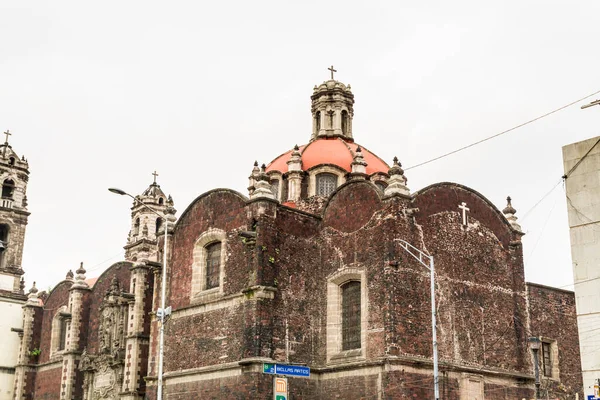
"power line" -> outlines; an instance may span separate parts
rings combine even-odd
[[[546,117],[571,106],[581,101],[600,93],[600,90],[593,93],[569,103],[563,106],[546,113],[533,119],[527,121],[511,128],[470,144],[431,159],[409,167],[405,168],[405,171],[430,163],[454,154],[487,141],[505,134],[524,126]]]

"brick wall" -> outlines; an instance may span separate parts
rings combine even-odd
[[[545,377],[541,372],[543,396],[546,396],[546,390],[551,398],[569,399],[574,398],[576,392],[583,400],[583,382],[581,370],[577,321],[575,307],[575,297],[574,292],[568,291],[531,283],[527,283],[531,329],[531,336],[541,337],[542,341],[548,341],[555,344],[558,358],[552,360],[553,366],[559,372],[551,377]]]

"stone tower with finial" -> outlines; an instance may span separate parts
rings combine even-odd
[[[176,211],[173,207],[174,203],[172,198],[164,193],[156,181],[158,175],[155,171],[152,175],[154,176],[153,183],[141,194],[135,197],[132,207],[131,222],[131,229],[129,233],[127,244],[123,247],[126,251],[125,258],[127,261],[134,262],[141,260],[148,260],[157,261],[157,240],[164,232],[164,220],[159,216],[164,216],[169,219],[169,225],[175,220],[174,215]]]
[[[0,200],[0,314],[3,318],[0,322],[0,335],[3,339],[0,345],[0,385],[3,389],[0,399],[9,398],[4,395],[12,396],[12,383],[14,379],[14,368],[17,362],[20,337],[15,332],[11,332],[12,327],[22,326],[23,305],[28,301],[24,289],[22,258],[26,228],[30,214],[27,209],[27,201],[26,192],[29,175],[28,164],[24,157],[19,157],[9,143],[10,131],[6,130],[4,143],[0,145],[0,182],[2,189]],[[10,394],[5,393],[5,387]]]
[[[336,72],[332,65],[329,69],[331,73],[331,79],[315,87],[313,91],[311,110],[313,118],[313,129],[311,141],[321,137],[341,137],[352,140],[352,126],[354,98],[350,85],[346,85],[334,79],[334,72]]]
[[[2,188],[0,203],[0,297],[7,292],[12,296],[20,294],[24,302],[26,298],[20,287],[21,277],[24,273],[22,266],[22,258],[27,221],[30,214],[27,209],[27,201],[26,190],[29,177],[28,164],[24,157],[19,157],[12,148],[8,140],[11,134],[7,129],[5,142],[0,147],[0,181]]]

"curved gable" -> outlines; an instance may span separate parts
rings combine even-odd
[[[372,182],[365,181],[350,181],[339,187],[331,196],[325,206],[323,213],[324,226],[329,226],[337,230],[348,233],[358,230],[370,221],[374,213],[382,208],[382,204],[380,193]]]
[[[429,186],[420,190],[413,195],[412,204],[420,210],[416,219],[425,218],[441,212],[453,212],[460,213],[459,205],[464,201],[469,209],[467,216],[472,219],[476,220],[492,231],[505,247],[508,247],[513,235],[513,230],[509,223],[501,212],[488,199],[478,192],[468,187],[459,184],[447,182],[441,182]]]
[[[193,212],[192,211],[198,208],[202,204],[208,201],[215,196],[223,196],[223,200],[227,198],[229,202],[236,203],[236,199],[240,206],[243,206],[249,199],[245,196],[235,190],[223,188],[217,188],[204,193],[200,195],[190,203],[190,204],[184,211],[181,215],[175,226],[175,230],[176,228],[183,223],[181,222],[190,216],[187,215]]]
[[[116,278],[120,288],[124,292],[129,292],[130,288],[130,280],[131,276],[130,267],[133,265],[129,262],[125,262],[121,261],[114,264],[109,267],[99,276],[92,289],[87,299],[89,306],[89,314],[87,315],[89,322],[87,348],[89,353],[94,353],[98,351],[98,330],[100,319],[100,309],[103,303],[104,298],[111,285],[113,278]]]

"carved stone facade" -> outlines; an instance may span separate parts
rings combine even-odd
[[[313,131],[308,145],[294,147],[265,166],[254,165],[249,180],[249,197],[228,189],[216,189],[198,196],[168,230],[167,276],[161,277],[164,238],[150,222],[158,213],[170,219],[175,212],[155,183],[134,202],[131,233],[126,248],[128,261],[112,265],[91,288],[86,286],[83,267],[71,278],[59,283],[41,306],[34,293],[26,306],[17,383],[17,399],[156,399],[159,367],[159,322],[154,313],[161,303],[161,283],[166,279],[166,303],[173,309],[165,324],[163,397],[183,400],[231,398],[236,399],[264,399],[273,397],[273,376],[262,373],[263,363],[284,363],[311,367],[311,378],[289,378],[290,396],[295,399],[433,398],[430,272],[404,251],[400,239],[435,257],[436,275],[435,287],[440,373],[440,399],[518,399],[534,397],[534,364],[527,338],[538,335],[553,346],[552,374],[546,387],[550,398],[572,398],[582,390],[573,293],[526,283],[524,277],[522,234],[511,201],[502,212],[477,191],[455,183],[437,183],[412,193],[398,159],[390,166],[352,139],[353,97],[349,87],[331,79],[316,88],[312,97]],[[43,351],[52,343],[52,323],[58,318],[69,318],[64,350],[50,356]],[[25,351],[35,345],[43,350],[36,360]]]

